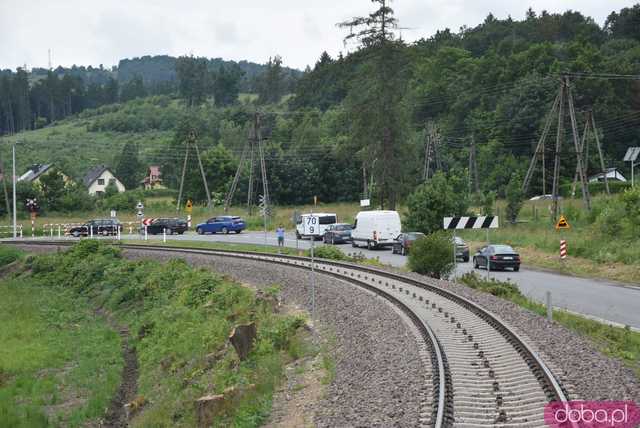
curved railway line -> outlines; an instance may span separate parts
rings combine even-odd
[[[419,332],[424,342],[419,344],[428,376],[426,376],[418,425],[432,427],[544,427],[544,406],[551,401],[567,401],[567,394],[545,363],[517,333],[497,316],[467,299],[434,285],[380,269],[347,263],[321,259],[315,261],[315,271],[344,280],[370,291],[386,299],[409,318]],[[311,269],[311,259],[304,257],[226,250],[213,250],[151,245],[119,245],[126,250],[239,258],[264,263],[274,263],[307,270]],[[35,242],[13,241],[17,244],[66,246],[69,242]]]

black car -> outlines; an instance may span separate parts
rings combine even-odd
[[[455,237],[456,253],[456,258],[461,258],[464,262],[468,262],[470,259],[470,253],[468,244],[461,238],[459,237]]]
[[[481,248],[473,257],[474,268],[486,267],[489,266],[489,269],[498,269],[513,268],[514,271],[519,271],[521,262],[519,254],[511,247],[507,245],[489,245]]]
[[[333,244],[349,242],[351,239],[351,232],[353,228],[352,225],[345,223],[337,223],[328,226],[323,236],[323,242]]]
[[[406,255],[409,251],[412,244],[416,240],[425,236],[422,232],[405,232],[398,236],[393,244],[392,251],[393,254],[397,254]]]
[[[97,219],[91,220],[82,225],[69,228],[66,232],[66,234],[71,235],[75,237],[97,235],[109,236],[110,235],[117,235],[118,230],[122,231],[123,225],[116,219],[110,218],[112,219]]]
[[[174,218],[159,218],[154,220],[151,224],[147,226],[147,233],[155,235],[156,234],[162,234],[165,229],[167,234],[182,234],[189,229],[188,228],[187,221],[182,219]]]

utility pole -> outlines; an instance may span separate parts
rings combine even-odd
[[[211,197],[208,186],[197,142],[197,137],[195,131],[191,129],[185,143],[185,155],[181,177],[176,209],[178,211],[180,210],[185,178],[186,170],[188,162],[189,151],[191,144],[194,147],[205,191],[207,198],[207,207],[211,207]]]
[[[568,97],[568,101],[572,132],[573,139],[576,152],[576,156],[581,184],[584,203],[587,210],[591,211],[591,202],[585,170],[585,166],[583,164],[583,156],[582,149],[578,140],[577,122],[576,121],[575,112],[570,84],[569,77],[565,76],[565,84]]]
[[[472,134],[470,147],[469,152],[469,163],[468,172],[469,176],[468,185],[468,189],[469,193],[475,192],[476,194],[480,194],[479,182],[477,166],[476,151],[475,138]]]
[[[254,122],[251,134],[244,146],[240,161],[230,189],[225,198],[225,211],[226,213],[233,199],[244,165],[247,153],[249,151],[249,182],[247,200],[247,208],[250,216],[252,211],[253,199],[253,191],[254,179],[253,174],[255,166],[256,149],[261,170],[261,176],[263,188],[263,196],[265,199],[265,206],[270,203],[266,165],[262,143],[262,138],[260,128],[260,112],[254,113]]]
[[[604,177],[605,186],[607,195],[610,195],[609,183],[608,182],[607,173],[605,165],[601,146],[594,118],[593,111],[589,111],[589,116],[591,120],[591,124],[595,139],[600,162],[601,169]]]
[[[554,170],[552,192],[552,203],[553,221],[555,222],[558,216],[558,191],[560,167],[560,155],[562,140],[564,137],[564,100],[565,92],[564,83],[561,82],[561,86],[559,96],[559,109],[557,130],[556,137],[556,142],[554,156]]]
[[[13,200],[13,238],[16,239],[17,237],[17,220],[16,205],[17,207],[16,200],[16,157],[15,142],[13,142],[12,147],[12,170]]]
[[[0,174],[2,178],[3,189],[7,215],[11,212],[10,204],[7,187],[7,182],[6,171],[4,167],[4,159],[0,157]]]

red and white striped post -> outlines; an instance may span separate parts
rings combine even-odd
[[[564,261],[567,257],[567,244],[566,240],[561,240],[560,243],[560,259]]]

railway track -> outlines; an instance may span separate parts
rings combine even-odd
[[[419,425],[435,427],[545,427],[543,409],[549,401],[567,401],[567,395],[545,363],[520,336],[497,316],[464,298],[437,286],[379,269],[341,262],[316,259],[315,268],[318,272],[342,279],[373,292],[389,301],[411,321],[423,340],[420,346],[423,361],[430,373],[426,376]],[[186,255],[191,254],[237,258],[264,263],[273,263],[303,269],[311,269],[311,259],[304,257],[224,250],[210,250],[152,245],[119,245],[124,249],[131,251],[164,252]],[[24,245],[70,245],[70,242],[36,242],[12,241]]]

